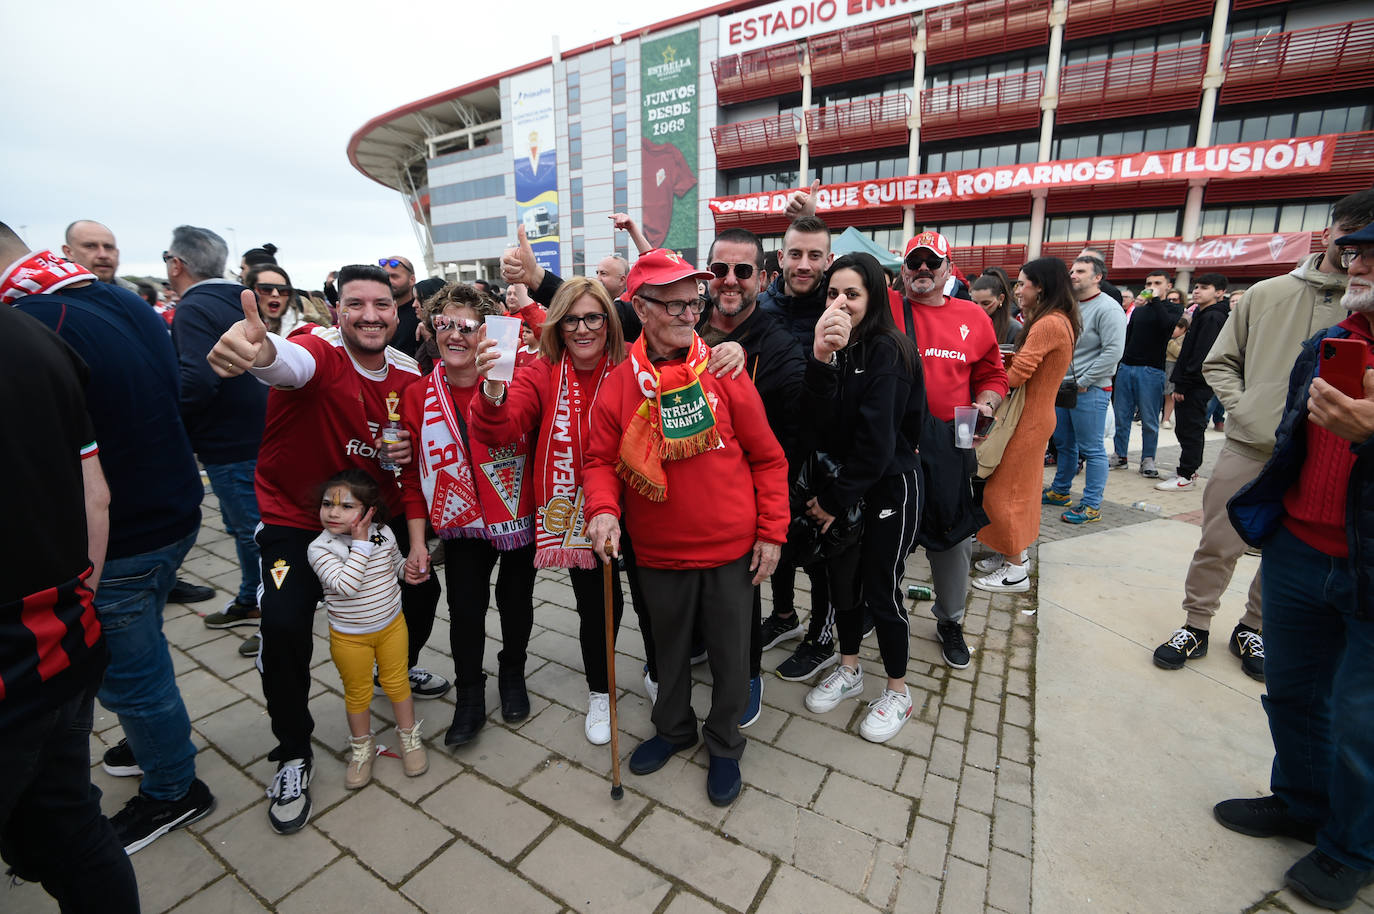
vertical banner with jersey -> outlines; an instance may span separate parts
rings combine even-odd
[[[655,246],[678,250],[691,264],[697,261],[698,217],[697,163],[698,159],[698,32],[696,28],[641,43],[642,153],[642,184],[641,225],[647,240]]]
[[[515,195],[519,224],[523,225],[540,267],[560,274],[556,128],[552,67],[543,67],[532,71],[516,74],[510,78],[511,122],[510,142],[514,163]]]

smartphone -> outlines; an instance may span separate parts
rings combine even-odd
[[[975,425],[974,433],[975,437],[986,437],[991,430],[995,422],[995,416],[988,416],[980,414]]]
[[[1346,395],[1361,400],[1364,396],[1363,378],[1366,368],[1374,366],[1369,347],[1364,341],[1357,338],[1325,338],[1321,342],[1318,376]]]

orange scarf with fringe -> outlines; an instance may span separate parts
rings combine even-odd
[[[688,458],[719,446],[720,440],[715,418],[700,379],[709,359],[710,349],[696,333],[683,362],[666,364],[661,371],[650,362],[643,333],[631,346],[629,357],[637,382],[646,399],[637,409],[621,441],[616,471],[631,487],[650,500],[660,502],[667,500],[667,479],[663,461]]]

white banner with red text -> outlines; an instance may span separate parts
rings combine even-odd
[[[818,192],[817,213],[943,202],[972,201],[1042,189],[1082,188],[1127,183],[1199,179],[1218,180],[1324,173],[1331,169],[1336,135],[1310,137],[1060,161],[947,172],[821,186]],[[792,190],[710,198],[708,205],[712,213],[783,213]]]
[[[1112,262],[1115,269],[1140,268],[1173,268],[1221,266],[1294,265],[1311,251],[1311,232],[1292,233],[1264,233],[1249,235],[1226,235],[1205,237],[1189,242],[1164,238],[1117,240],[1113,242]]]

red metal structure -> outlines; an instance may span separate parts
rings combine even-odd
[[[712,61],[712,69],[717,91],[718,104],[732,104],[789,92],[800,91],[802,84],[800,68],[800,51],[794,43],[780,45],[722,58]]]
[[[939,87],[921,92],[921,139],[926,140],[939,140],[969,135],[1026,129],[1036,127],[1040,120],[1040,102],[1044,81],[1043,73],[1035,71],[1026,73]]]
[[[1374,18],[1254,37],[1236,41],[1229,47],[1225,61],[1226,78],[1218,100],[1224,104],[1360,89],[1367,90],[1374,77]]]
[[[976,0],[937,7],[926,11],[927,37],[927,64],[936,64],[1046,45],[1049,40],[1049,0]]]
[[[1143,28],[1165,23],[1211,16],[1213,8],[1212,0],[1073,0],[1068,7],[1064,38],[1068,40],[1110,33],[1122,29],[1122,22],[1129,22],[1131,28]]]
[[[1208,46],[1204,44],[1178,49],[1065,66],[1061,75],[1059,107],[1055,119],[1061,124],[1193,108],[1200,103]]]
[[[907,144],[909,139],[908,119],[911,111],[911,102],[908,96],[900,94],[812,109],[805,112],[811,155],[820,156],[859,149],[868,149]]]
[[[1203,198],[1207,204],[1286,199],[1307,199],[1317,197],[1340,196],[1374,186],[1374,131],[1341,134],[1336,141],[1331,171],[1323,174],[1286,177],[1259,178],[1209,182]]]
[[[801,129],[801,119],[793,114],[783,114],[770,117],[728,124],[710,128],[718,168],[735,168],[774,162],[794,160],[798,157],[798,139]]]
[[[891,73],[911,71],[914,65],[912,25],[909,15],[897,19],[875,23],[817,36],[808,42],[813,85],[820,86]]]

